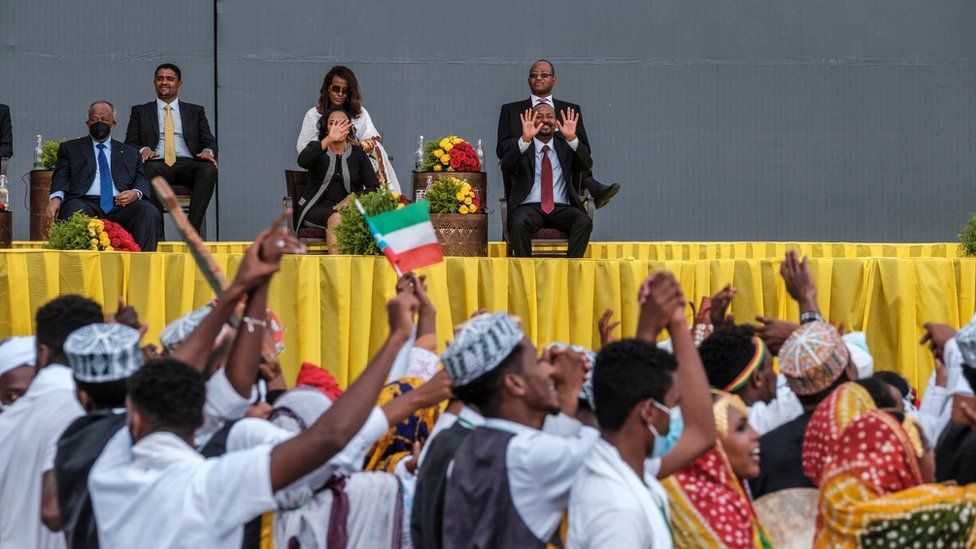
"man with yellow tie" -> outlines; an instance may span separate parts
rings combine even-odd
[[[125,143],[139,149],[146,177],[150,180],[157,175],[165,178],[171,185],[189,188],[191,197],[188,218],[199,233],[203,225],[206,211],[214,191],[217,176],[216,143],[202,106],[183,102],[177,98],[182,85],[181,70],[175,65],[165,62],[156,68],[154,82],[157,99],[149,103],[132,106]],[[152,196],[153,202],[162,211],[161,204],[154,190]]]

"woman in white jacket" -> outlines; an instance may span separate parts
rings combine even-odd
[[[395,192],[400,193],[399,183],[388,156],[382,145],[382,138],[375,127],[367,110],[361,105],[361,93],[357,78],[350,68],[343,66],[333,66],[325,76],[320,92],[318,105],[307,110],[296,145],[297,152],[301,153],[311,141],[317,140],[318,134],[317,124],[322,114],[331,107],[341,107],[349,114],[357,137],[370,159],[379,181]]]

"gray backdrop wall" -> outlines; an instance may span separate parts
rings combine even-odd
[[[976,4],[968,0],[841,0],[536,2],[408,2],[363,4],[302,0],[217,0],[215,26],[212,2],[171,0],[163,10],[158,2],[9,0],[0,11],[0,101],[11,106],[16,142],[11,168],[16,239],[26,239],[28,222],[20,176],[31,168],[33,136],[72,137],[84,133],[85,108],[93,99],[110,99],[120,108],[116,138],[123,136],[130,105],[152,99],[152,68],[163,60],[184,68],[183,100],[205,105],[220,142],[219,227],[222,240],[249,239],[273,216],[284,193],[283,170],[296,167],[295,141],[304,112],[315,103],[322,76],[332,64],[345,63],[358,72],[365,104],[383,135],[401,181],[408,184],[417,134],[431,136],[454,132],[470,140],[485,139],[492,206],[502,189],[493,153],[499,105],[528,96],[525,78],[532,60],[544,56],[554,60],[559,80],[554,95],[582,104],[599,179],[621,182],[625,190],[610,207],[597,213],[595,240],[776,240],[951,241],[976,205]],[[493,215],[492,236],[497,239],[501,228]]]

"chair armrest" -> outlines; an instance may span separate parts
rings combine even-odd
[[[508,224],[507,215],[508,211],[507,206],[507,201],[504,197],[499,200],[499,211],[501,219],[502,227],[502,237],[504,242],[508,242]]]

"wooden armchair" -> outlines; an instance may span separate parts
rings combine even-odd
[[[319,241],[325,241],[326,231],[323,229],[312,227],[297,227],[298,220],[300,215],[300,208],[296,207],[297,200],[304,195],[305,190],[308,184],[308,175],[306,171],[292,170],[285,170],[285,178],[287,195],[283,199],[283,206],[292,208],[292,219],[291,224],[293,230],[299,239],[304,242]]]
[[[532,248],[531,257],[566,257],[569,242],[567,234],[553,228],[543,228],[534,233],[531,240]],[[499,199],[499,210],[501,218],[503,239],[506,244],[506,252],[509,257],[513,256],[513,249],[510,244],[508,228],[508,206],[507,199],[511,191],[511,181],[509,176],[502,174],[505,198]],[[589,195],[588,191],[581,186],[582,192],[580,196],[590,220],[593,220],[595,209],[594,201]]]

